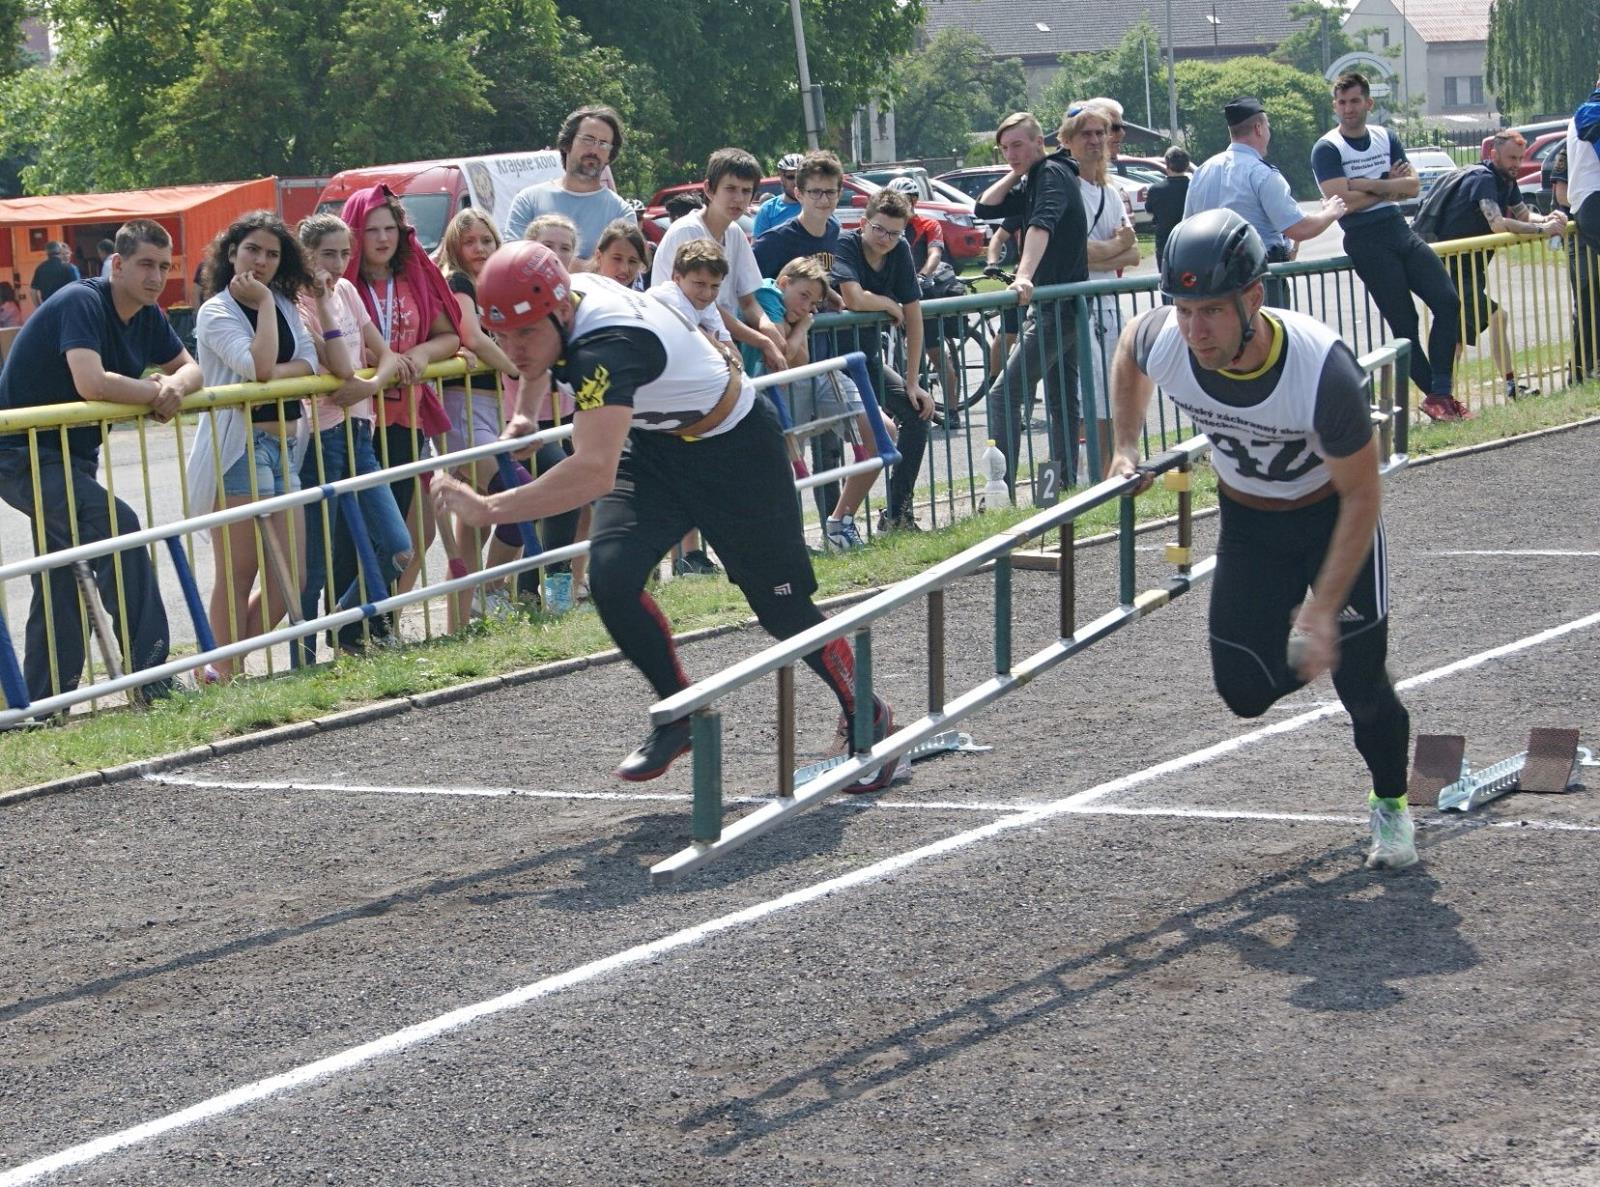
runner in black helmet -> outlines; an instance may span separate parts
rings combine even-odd
[[[1160,286],[1174,304],[1153,308],[1127,326],[1120,339],[1113,372],[1115,454],[1111,477],[1135,474],[1146,409],[1155,383],[1209,436],[1220,489],[1221,526],[1209,621],[1214,682],[1225,702],[1238,716],[1255,717],[1326,670],[1353,723],[1355,744],[1371,773],[1372,868],[1399,868],[1417,861],[1406,795],[1409,719],[1386,672],[1387,626],[1386,548],[1380,517],[1381,485],[1364,375],[1351,352],[1330,329],[1300,312],[1263,308],[1266,251],[1260,236],[1236,212],[1215,209],[1180,222],[1167,241]]]
[[[485,326],[496,333],[524,378],[549,374],[575,393],[573,455],[528,485],[485,496],[443,474],[434,476],[438,504],[474,526],[542,519],[598,499],[593,521],[590,574],[593,601],[614,641],[663,699],[688,686],[668,625],[644,584],[669,549],[692,527],[701,530],[769,634],[786,639],[824,620],[811,598],[817,587],[805,545],[786,444],[775,414],[736,365],[737,355],[719,350],[672,308],[593,273],[569,277],[552,251],[540,244],[522,240],[498,249],[479,274],[477,288]],[[615,772],[625,781],[653,780],[690,747],[690,722],[686,719],[653,730]],[[840,745],[854,713],[853,654],[840,638],[807,656],[805,661],[828,684],[841,706]],[[871,791],[888,784],[896,765],[892,761],[850,790]],[[889,705],[876,699],[874,741],[894,730]],[[506,428],[508,437],[533,432],[533,421],[519,409]]]

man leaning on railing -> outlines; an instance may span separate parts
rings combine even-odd
[[[1495,133],[1488,158],[1464,169],[1462,178],[1446,196],[1437,227],[1437,241],[1473,238],[1499,233],[1530,234],[1563,233],[1567,217],[1558,210],[1538,217],[1528,209],[1517,180],[1527,145],[1524,136],[1513,128]],[[1489,329],[1491,354],[1508,400],[1539,393],[1518,380],[1510,336],[1510,317],[1487,292],[1488,270],[1495,253],[1489,248],[1444,254],[1444,263],[1461,300],[1461,338],[1456,350],[1458,359],[1466,346],[1475,345],[1483,328]]]
[[[1021,306],[1029,305],[1035,287],[1088,280],[1087,219],[1075,164],[1063,149],[1047,155],[1041,124],[1030,112],[1016,112],[1002,120],[995,139],[1010,171],[981,194],[974,212],[979,219],[1017,220],[1021,254],[1012,288]],[[1052,454],[1071,474],[1076,455],[1078,381],[1076,320],[1070,308],[1032,312],[1006,364],[1002,383],[991,389],[991,407],[988,422],[1006,457],[1008,484],[1014,487],[1025,408],[1031,410],[1033,389],[1042,376],[1047,382],[1046,408]]]
[[[200,389],[201,373],[157,305],[172,266],[171,236],[156,222],[135,219],[118,229],[110,279],[92,278],[66,286],[47,299],[21,329],[0,373],[0,412],[88,400],[147,407],[163,423],[175,416],[184,397]],[[139,530],[138,517],[126,503],[115,499],[116,525],[110,524],[110,497],[98,481],[101,423],[67,428],[64,457],[59,429],[36,433],[37,466],[30,457],[30,433],[0,434],[0,498],[34,520],[35,547],[40,554]],[[77,688],[86,656],[75,582],[70,573],[48,571],[34,576],[23,667],[30,701]],[[101,598],[130,650],[123,660],[131,671],[163,663],[168,657],[168,625],[152,565],[145,550],[138,547],[92,562]],[[170,685],[164,681],[143,686],[144,696],[165,695]],[[161,374],[140,378],[153,365]]]

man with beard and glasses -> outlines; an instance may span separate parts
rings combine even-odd
[[[576,271],[593,270],[592,260],[602,232],[616,218],[636,224],[636,214],[629,204],[602,183],[606,168],[615,162],[624,141],[620,117],[611,107],[597,105],[578,108],[565,118],[556,143],[565,169],[563,177],[524,188],[514,199],[507,219],[506,240],[521,239],[529,222],[542,215],[559,214],[571,219],[578,229]]]

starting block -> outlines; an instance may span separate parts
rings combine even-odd
[[[1588,749],[1578,746],[1578,730],[1536,727],[1530,731],[1527,750],[1474,772],[1465,758],[1465,739],[1458,735],[1418,735],[1407,797],[1417,801],[1436,796],[1438,810],[1466,812],[1512,792],[1563,793],[1578,785],[1581,766],[1600,766]]]
[[[949,752],[984,752],[993,748],[976,744],[970,734],[954,730],[938,733],[896,759],[896,768],[891,784],[909,776],[911,763]],[[793,776],[793,786],[797,788],[849,760],[854,756],[847,752],[795,768]]]

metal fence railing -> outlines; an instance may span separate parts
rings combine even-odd
[[[48,662],[57,662],[56,635],[75,629],[78,644],[92,637],[99,643],[103,672],[90,671],[86,685],[67,679],[42,696],[37,685],[30,690],[0,608],[0,685],[7,707],[0,711],[0,728],[26,718],[47,718],[83,703],[122,693],[149,698],[182,673],[280,646],[291,647],[325,630],[335,631],[433,601],[448,600],[491,581],[513,580],[520,574],[587,555],[587,541],[542,551],[532,524],[517,525],[522,555],[479,571],[453,570],[446,579],[403,588],[375,551],[362,494],[397,483],[420,483],[434,470],[462,471],[484,461],[505,466],[510,456],[571,437],[570,424],[379,469],[146,528],[133,523],[114,535],[43,552],[31,559],[0,564],[0,590],[9,581],[31,581],[36,591],[27,645],[41,646],[49,634]],[[206,532],[226,533],[240,524],[258,532],[263,582],[273,586],[290,619],[285,627],[258,620],[257,628],[219,640],[192,562],[193,537]],[[326,614],[300,614],[301,579],[269,527],[272,519],[305,511],[317,514],[331,509],[348,530],[360,569],[354,595],[330,599]],[[197,642],[197,653],[176,659],[136,654],[126,624],[139,612],[124,587],[121,559],[133,554],[156,569],[156,545],[166,545],[172,573]],[[874,439],[872,455],[833,472],[806,476],[796,489],[897,464],[899,455],[883,424],[862,356],[855,354],[756,379],[757,389],[773,388],[833,371],[847,371],[858,387]],[[75,581],[80,621],[53,622],[50,601],[37,595],[56,581]],[[37,518],[59,536],[73,510],[38,502]],[[236,398],[237,392],[221,389],[196,396],[197,406]],[[278,390],[271,399],[284,400],[296,394]],[[124,628],[116,640],[113,616]]]

